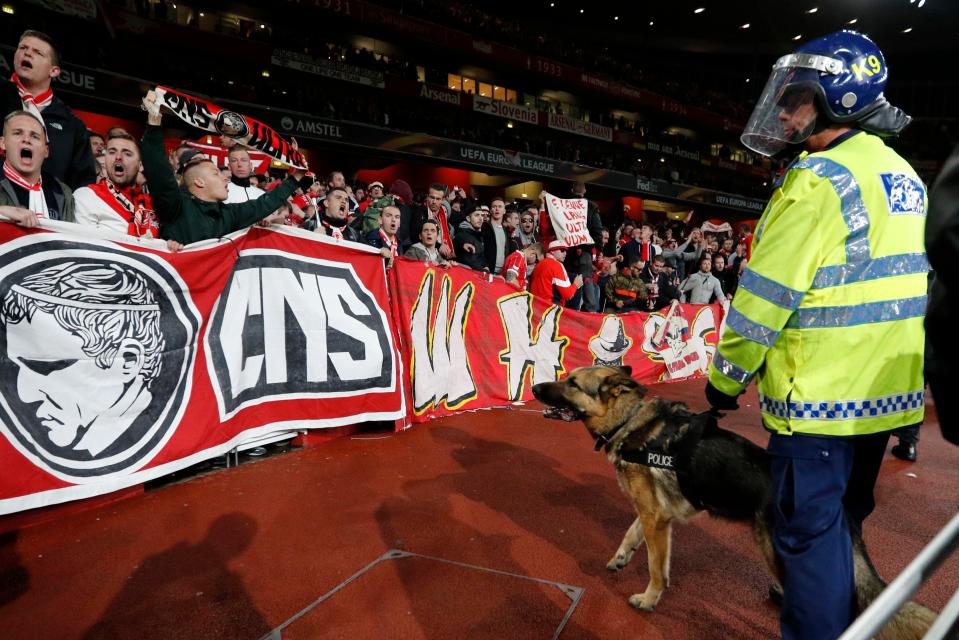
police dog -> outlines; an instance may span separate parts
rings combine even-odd
[[[656,398],[645,402],[646,388],[631,378],[631,367],[579,367],[562,381],[534,385],[532,394],[544,404],[574,412],[596,441],[596,451],[603,447],[616,472],[619,485],[632,502],[638,514],[606,568],[618,572],[628,564],[641,543],[646,542],[650,580],[645,591],[631,596],[628,603],[639,610],[653,611],[669,582],[671,530],[673,520],[684,521],[702,510],[725,519],[749,524],[772,577],[781,585],[782,568],[772,545],[773,520],[769,463],[764,450],[743,437],[720,428],[714,418],[693,415],[683,403]],[[896,640],[921,638],[936,616],[933,612],[910,601],[877,637]],[[855,535],[853,543],[858,610],[862,611],[886,586],[869,559],[862,539]]]

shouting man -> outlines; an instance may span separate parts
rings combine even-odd
[[[74,195],[77,222],[135,237],[159,237],[159,224],[154,213],[150,196],[137,184],[139,174],[142,169],[139,146],[134,137],[123,131],[118,131],[107,141],[105,156],[106,177],[103,181],[78,189]]]
[[[21,110],[29,112],[44,124],[49,138],[50,155],[46,168],[47,173],[66,183],[73,189],[92,183],[96,180],[97,166],[90,143],[87,127],[52,90],[51,82],[61,74],[59,51],[50,36],[38,31],[28,30],[21,35],[13,61],[14,71],[10,83],[0,82],[0,114],[5,116],[11,112]]]
[[[3,123],[3,134],[0,138],[0,149],[5,155],[6,159],[3,165],[3,174],[0,178],[0,214],[26,227],[36,227],[38,218],[44,218],[74,222],[74,206],[73,195],[67,185],[53,176],[48,175],[43,179],[43,166],[49,155],[49,150],[46,132],[41,121],[32,113],[20,109],[7,115]]]

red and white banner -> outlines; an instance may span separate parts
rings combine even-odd
[[[709,220],[702,223],[701,229],[703,232],[714,233],[732,233],[732,228],[729,222],[720,220]]]
[[[554,235],[569,247],[594,244],[588,230],[587,223],[588,201],[583,198],[565,199],[546,193],[546,204]]]
[[[305,157],[286,140],[270,127],[254,119],[234,111],[226,110],[204,100],[166,87],[159,86],[155,89],[159,106],[167,108],[185,122],[202,130],[230,138],[247,147],[264,153],[288,165],[301,169],[307,169]]]
[[[474,94],[473,99],[473,106],[474,110],[480,112],[512,120],[516,120],[536,125],[539,121],[539,113],[535,108],[524,105],[511,103],[492,99]]]
[[[530,400],[532,384],[557,380],[576,367],[591,365],[631,365],[635,379],[650,383],[703,375],[715,351],[724,311],[720,305],[682,305],[658,313],[596,314],[567,310],[500,281],[489,282],[482,274],[460,267],[441,269],[400,258],[390,272],[398,333],[403,336],[404,365],[410,376],[408,403],[415,423],[465,410],[507,405],[513,401]]]
[[[357,245],[346,246],[301,230],[252,228],[223,240],[199,243],[173,255],[132,238],[109,241],[75,225],[49,223],[57,233],[0,223],[0,469],[0,514],[97,495],[144,482],[226,452],[240,444],[279,431],[337,426],[372,420],[394,420],[405,416],[402,366],[390,312],[382,256]]]
[[[613,137],[613,128],[573,118],[560,114],[550,112],[548,115],[548,120],[547,124],[549,128],[560,130],[579,135],[598,139],[606,141],[612,141]]]

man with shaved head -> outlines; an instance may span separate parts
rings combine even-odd
[[[161,237],[186,244],[206,239],[216,238],[247,227],[269,216],[286,203],[287,199],[292,196],[305,172],[298,170],[267,194],[248,202],[227,204],[229,179],[221,176],[219,169],[204,153],[186,151],[180,159],[183,189],[178,184],[166,157],[161,126],[162,118],[155,92],[149,91],[142,102],[148,114],[148,122],[141,146],[143,168],[149,184],[154,207],[159,220]]]
[[[254,200],[265,194],[264,190],[252,184],[250,180],[253,176],[252,161],[248,150],[239,145],[234,145],[229,151],[227,156],[230,175],[230,180],[227,185],[228,191],[227,203],[239,203]]]
[[[26,227],[35,227],[41,218],[74,222],[74,211],[73,194],[67,185],[53,176],[43,172],[43,166],[49,155],[49,148],[46,132],[41,121],[33,114],[24,110],[17,110],[4,117],[0,149],[5,155],[0,183],[0,215]]]

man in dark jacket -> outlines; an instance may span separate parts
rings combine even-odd
[[[594,202],[587,200],[587,230],[593,241],[594,245],[583,245],[569,248],[564,265],[570,278],[582,275],[584,284],[567,304],[568,307],[585,311],[596,311],[598,304],[598,291],[593,282],[594,269],[592,251],[594,246],[599,251],[602,247],[602,231],[603,227],[598,207]],[[585,199],[586,189],[585,183],[581,181],[576,181],[571,189],[572,197]]]
[[[396,179],[390,186],[389,193],[393,200],[394,205],[400,210],[401,216],[400,226],[397,233],[400,245],[400,252],[405,252],[417,239],[417,237],[411,237],[412,212],[410,207],[413,200],[412,188],[402,179]]]
[[[346,240],[354,242],[361,242],[360,234],[355,228],[349,225],[349,211],[350,201],[348,192],[342,187],[332,187],[328,191],[324,201],[320,219],[320,228],[329,236],[339,240]]]
[[[64,182],[72,189],[87,185],[96,181],[97,165],[91,149],[87,127],[72,112],[62,100],[54,95],[51,86],[52,80],[60,75],[59,53],[51,38],[42,32],[29,30],[23,33],[14,56],[14,71],[11,82],[0,81],[0,115],[4,116],[13,111],[25,110],[41,119],[46,128],[50,153],[43,166],[44,171]]]
[[[177,182],[166,156],[161,126],[162,118],[154,91],[149,91],[142,104],[148,113],[148,123],[141,145],[142,163],[156,214],[160,222],[160,237],[185,244],[216,238],[247,227],[267,217],[286,203],[287,199],[293,194],[305,172],[299,169],[270,192],[255,200],[234,204],[226,204],[228,179],[223,178],[215,164],[205,155],[184,153],[181,162],[184,190]]]
[[[430,185],[424,205],[412,211],[412,216],[409,234],[411,238],[418,237],[423,223],[428,220],[438,223],[439,233],[438,247],[444,258],[449,259],[453,257],[453,251],[451,240],[453,232],[448,220],[448,213],[446,208],[447,188],[445,184],[435,183]]]
[[[675,300],[680,300],[680,293],[678,289],[671,281],[670,275],[665,272],[665,260],[662,255],[657,255],[648,262],[641,272],[642,279],[648,286],[649,292],[648,305],[649,309],[658,310],[668,306]]]
[[[942,434],[946,440],[959,445],[959,405],[951,379],[952,367],[959,357],[959,344],[955,337],[955,329],[959,324],[959,207],[959,147],[957,147],[944,166],[929,197],[930,207],[926,227],[926,247],[929,260],[935,272],[935,279],[931,289],[926,319],[927,339],[927,350],[931,347],[932,357],[927,359],[926,376],[936,407]]]
[[[490,210],[490,219],[484,222],[481,230],[483,237],[487,267],[491,273],[499,274],[507,256],[519,249],[513,240],[510,233],[504,226],[504,220],[506,213],[505,199],[497,197],[491,201]]]
[[[488,271],[486,260],[484,243],[481,231],[484,219],[483,210],[477,209],[467,215],[465,219],[458,228],[454,240],[455,253],[457,262],[474,270],[481,271]]]

